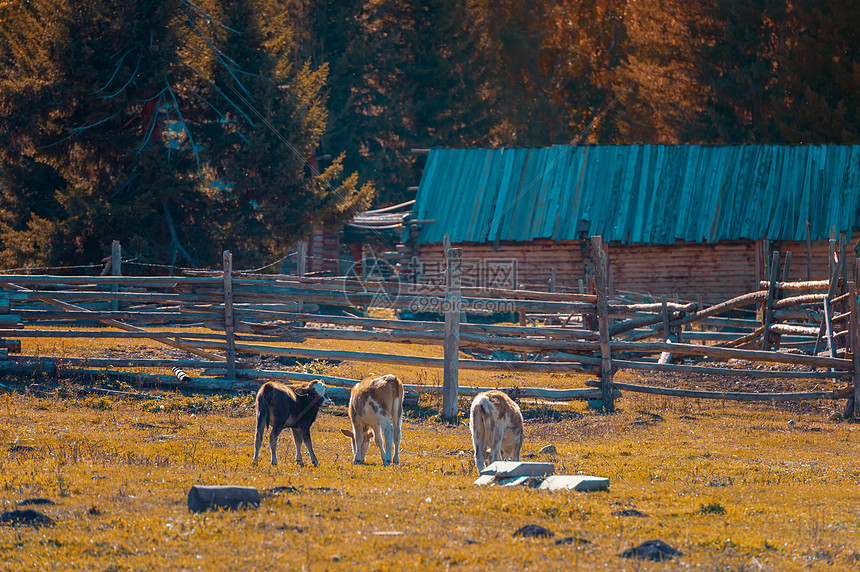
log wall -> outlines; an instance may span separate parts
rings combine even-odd
[[[711,304],[755,290],[759,281],[765,278],[766,261],[773,250],[792,253],[789,280],[796,280],[828,276],[828,241],[812,242],[808,254],[806,242],[780,241],[776,242],[740,240],[714,244],[678,242],[671,245],[647,245],[612,243],[606,245],[610,263],[610,295],[631,293],[644,294],[658,301],[662,295],[681,300]],[[555,268],[555,290],[559,292],[578,292],[580,279],[587,285],[586,274],[590,272],[591,258],[585,241],[552,241],[545,238],[526,242],[502,242],[495,246],[489,243],[460,243],[452,245],[463,249],[463,286],[493,286],[493,280],[503,278],[500,267],[505,264],[515,269],[516,284],[494,284],[499,287],[515,287],[528,290],[546,291]],[[422,283],[444,284],[444,260],[441,244],[425,244],[418,247]],[[857,234],[848,238],[846,252],[848,260],[854,259],[853,246],[858,239]]]

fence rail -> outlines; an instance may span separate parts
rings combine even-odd
[[[192,359],[124,359],[63,357],[65,369],[182,367],[207,370],[204,376],[194,378],[187,386],[246,389],[264,379],[304,380],[310,373],[255,370],[241,356],[246,354],[415,366],[443,370],[442,386],[408,386],[411,393],[442,392],[444,416],[456,415],[456,395],[473,395],[484,388],[458,386],[458,370],[583,373],[597,376],[587,387],[563,389],[513,388],[520,397],[555,400],[593,400],[611,411],[620,391],[709,399],[764,400],[849,399],[848,412],[858,388],[858,319],[855,265],[832,256],[829,280],[778,281],[788,274],[775,251],[769,265],[768,280],[755,284],[759,289],[707,307],[668,301],[633,303],[607,298],[606,253],[598,236],[590,240],[596,264],[589,294],[575,294],[463,287],[460,283],[458,248],[448,250],[447,284],[427,286],[381,281],[253,274],[233,271],[231,254],[225,251],[223,272],[199,271],[173,277],[90,276],[0,275],[0,369],[45,368],[46,359],[20,355],[21,339],[41,337],[86,338],[148,338],[192,354]],[[702,391],[614,382],[613,375],[621,369],[643,372],[822,380],[844,384],[824,391],[753,393]],[[444,348],[443,357],[295,347],[308,339],[435,345]],[[469,322],[472,312],[501,312],[519,316],[521,326]],[[400,318],[367,318],[367,308],[383,307],[401,314]],[[328,376],[330,384],[347,388],[358,381]],[[406,319],[406,314],[435,314],[441,321]],[[122,331],[82,329],[79,325],[107,325]],[[766,369],[729,365],[731,361],[766,365]],[[168,326],[169,330],[146,329],[152,325]],[[490,352],[495,359],[477,359]],[[170,383],[182,387],[182,379]]]

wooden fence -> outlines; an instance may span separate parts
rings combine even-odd
[[[667,301],[637,304],[607,297],[607,260],[600,237],[590,239],[595,270],[591,295],[464,287],[460,282],[460,249],[448,249],[446,284],[431,286],[342,278],[306,278],[294,276],[250,274],[233,270],[231,253],[225,252],[222,272],[191,272],[175,277],[121,277],[117,258],[111,276],[0,275],[0,370],[51,371],[57,360],[20,354],[21,339],[37,337],[148,338],[190,354],[177,359],[99,359],[63,357],[63,368],[90,374],[118,368],[174,368],[176,375],[115,374],[143,384],[200,389],[254,389],[264,378],[297,381],[320,378],[338,389],[341,401],[356,380],[298,372],[254,370],[236,354],[255,354],[313,360],[357,361],[442,369],[443,385],[407,385],[414,400],[420,392],[442,392],[442,417],[456,419],[458,395],[473,395],[488,388],[459,386],[459,370],[523,372],[585,373],[596,377],[583,386],[564,389],[512,388],[519,397],[547,400],[590,400],[611,412],[620,390],[689,398],[768,401],[814,399],[848,399],[851,415],[859,387],[856,268],[832,249],[830,277],[822,281],[784,282],[791,259],[774,252],[766,280],[754,291],[708,307]],[[613,376],[618,370],[821,380],[834,388],[824,391],[750,393],[694,390],[615,382]],[[308,348],[282,345],[310,339],[375,341],[443,346],[443,357]],[[498,311],[530,316],[535,325],[501,325],[469,322],[470,315]],[[367,317],[368,307],[384,307],[400,312],[436,314],[443,322]],[[80,329],[80,324],[111,326],[111,330]],[[182,369],[205,369],[205,375],[190,377]],[[725,363],[732,359],[759,365],[745,367]],[[64,324],[62,329],[44,329],[46,324]],[[498,359],[477,359],[491,351]],[[473,356],[461,360],[461,351]]]

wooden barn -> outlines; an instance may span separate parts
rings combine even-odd
[[[611,293],[712,303],[757,289],[773,249],[791,253],[789,279],[828,278],[828,250],[841,245],[853,260],[860,223],[860,146],[699,146],[628,145],[622,146],[556,146],[538,149],[433,149],[429,152],[412,211],[403,236],[403,268],[411,271],[416,282],[437,283],[444,281],[443,241],[447,232],[453,245],[463,249],[464,285],[515,287],[533,290],[578,291],[586,277],[591,263],[587,237],[600,234],[609,252]]]

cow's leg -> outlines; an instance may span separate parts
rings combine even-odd
[[[354,455],[354,464],[362,464],[364,461],[364,446],[365,440],[364,427],[356,420],[353,424],[353,438],[352,442]]]
[[[380,451],[381,457],[384,465],[387,465],[386,457],[385,446],[383,439],[383,430],[381,425],[377,422],[372,426],[373,438],[375,443]]]
[[[266,428],[267,422],[264,416],[258,415],[257,420],[254,448],[254,453],[253,462],[257,463],[259,459],[259,452],[261,448],[264,433]]]
[[[301,429],[300,433],[302,437],[311,461],[314,466],[318,466],[318,461],[315,455],[311,440],[310,429],[309,425]],[[298,440],[297,442],[297,448],[298,446]]]
[[[271,460],[272,466],[277,466],[278,462],[277,457],[277,445],[278,437],[282,429],[274,425],[273,424],[270,436]]]
[[[522,439],[517,439],[512,449],[512,453],[511,458],[512,461],[520,461],[520,455],[523,443],[522,444]]]
[[[382,450],[382,459],[384,467],[391,464],[394,435],[394,427],[390,420],[385,419],[382,424],[381,427],[384,439],[384,450]]]
[[[360,450],[361,460],[362,464],[366,461],[367,455],[373,435],[372,429],[367,426],[362,426],[362,442]]]
[[[477,469],[479,473],[485,468],[485,463],[486,441],[485,429],[479,418],[473,417],[471,421],[471,428],[474,452],[474,458]]]
[[[395,419],[393,426],[393,461],[394,465],[399,463],[399,457],[401,438],[401,430],[402,416]]]
[[[295,458],[298,465],[303,465],[303,462],[301,454],[302,436],[300,428],[292,428],[292,432],[295,444],[296,454]]]
[[[503,442],[503,438],[504,434],[501,430],[494,428],[492,431],[492,441],[490,449],[490,458],[489,462],[491,463],[501,459],[501,450]]]

